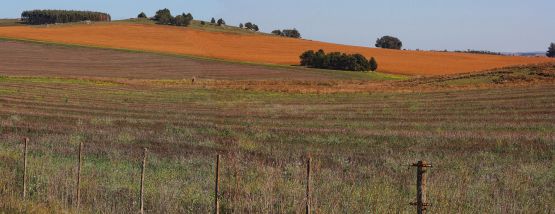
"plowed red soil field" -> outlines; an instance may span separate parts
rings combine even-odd
[[[339,51],[351,53],[360,53],[368,57],[376,57],[380,65],[379,71],[390,73],[417,75],[430,75],[463,73],[517,65],[541,63],[555,60],[541,57],[533,58],[454,53],[431,52],[421,51],[400,51],[342,45],[299,39],[292,39],[273,36],[212,32],[203,31],[187,28],[167,26],[114,23],[107,24],[46,26],[16,26],[0,28],[0,37],[36,40],[60,43],[75,44],[146,51],[189,55],[245,62],[290,65],[298,64],[298,56],[303,52],[309,49],[323,49],[327,51]]]

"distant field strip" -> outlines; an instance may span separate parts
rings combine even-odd
[[[474,54],[450,53],[419,51],[401,51],[349,46],[306,40],[285,38],[273,36],[202,31],[194,29],[166,26],[117,23],[104,24],[48,26],[13,26],[0,28],[0,37],[46,41],[51,42],[116,48],[123,49],[188,55],[242,62],[288,65],[299,65],[299,55],[309,49],[323,49],[327,51],[338,51],[350,53],[360,53],[368,57],[376,57],[380,66],[379,71],[392,73],[418,75],[452,74],[486,70],[515,65],[554,61],[553,59],[543,58],[512,57]],[[369,37],[369,43],[373,42]]]
[[[55,45],[26,43],[24,42],[0,41],[0,75],[36,76],[59,77],[71,77],[84,78],[88,77],[107,78],[152,79],[185,79],[189,80],[194,77],[204,79],[229,80],[320,80],[343,79],[365,79],[364,75],[355,75],[356,73],[322,71],[289,67],[251,65],[175,56],[168,56],[145,53],[139,53],[79,47],[67,47]]]
[[[21,138],[26,135],[32,139],[30,170],[30,201],[50,205],[60,210],[71,210],[75,172],[74,160],[77,142],[86,142],[86,151],[83,180],[82,207],[91,212],[131,213],[136,211],[140,159],[143,146],[150,149],[146,188],[146,209],[153,213],[206,213],[212,210],[213,157],[217,153],[223,154],[222,189],[222,210],[227,211],[258,213],[280,213],[303,212],[303,187],[304,169],[302,159],[309,152],[314,159],[314,210],[320,213],[361,213],[370,210],[380,213],[412,213],[414,208],[408,205],[414,198],[414,173],[406,165],[422,158],[434,163],[429,180],[430,213],[505,213],[509,212],[539,213],[553,210],[555,127],[555,86],[547,84],[517,88],[411,93],[370,93],[302,94],[215,89],[176,89],[104,83],[100,81],[62,79],[1,77],[0,82],[0,180],[0,190],[5,203],[0,202],[0,208],[18,207],[17,197]]]

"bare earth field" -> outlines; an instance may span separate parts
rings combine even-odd
[[[351,53],[360,53],[368,57],[376,57],[380,65],[379,72],[416,75],[429,75],[462,73],[479,71],[509,66],[547,62],[553,62],[553,59],[543,58],[512,57],[472,54],[432,52],[420,51],[400,51],[341,45],[306,40],[254,34],[242,34],[219,32],[203,31],[195,29],[145,24],[111,23],[99,23],[89,25],[75,24],[55,26],[13,26],[0,28],[0,37],[46,41],[50,42],[85,45],[164,53],[182,54],[235,61],[287,65],[295,65],[299,63],[298,55],[309,49],[323,49],[327,51],[339,51]]]

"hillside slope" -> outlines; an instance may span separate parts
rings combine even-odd
[[[314,41],[259,35],[237,34],[221,32],[211,32],[179,27],[122,23],[105,23],[103,24],[81,25],[82,24],[53,26],[13,26],[0,28],[0,37],[36,40],[60,43],[76,44],[157,52],[181,54],[245,62],[288,65],[298,64],[298,56],[303,52],[309,49],[323,49],[327,51],[339,51],[353,53],[361,53],[368,57],[375,56],[380,64],[379,71],[383,72],[404,74],[419,75],[451,74],[478,71],[507,66],[547,62],[554,60],[546,58],[513,57],[455,53],[426,52],[422,51],[399,51],[341,45]]]

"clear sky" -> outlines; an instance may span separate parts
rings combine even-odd
[[[23,10],[36,9],[65,9],[101,11],[110,13],[114,19],[122,19],[136,16],[141,10],[151,17],[157,9],[168,8],[175,14],[183,12],[191,12],[196,19],[208,20],[212,17],[223,17],[229,25],[235,25],[249,21],[259,24],[262,31],[269,32],[274,29],[295,28],[300,30],[304,38],[337,43],[364,46],[373,45],[377,37],[384,35],[391,35],[399,37],[409,49],[461,50],[472,49],[508,52],[527,51],[545,51],[551,42],[555,42],[555,18],[553,14],[555,7],[555,0],[209,0],[20,0],[14,1],[2,0],[0,8],[0,18],[19,17]]]

